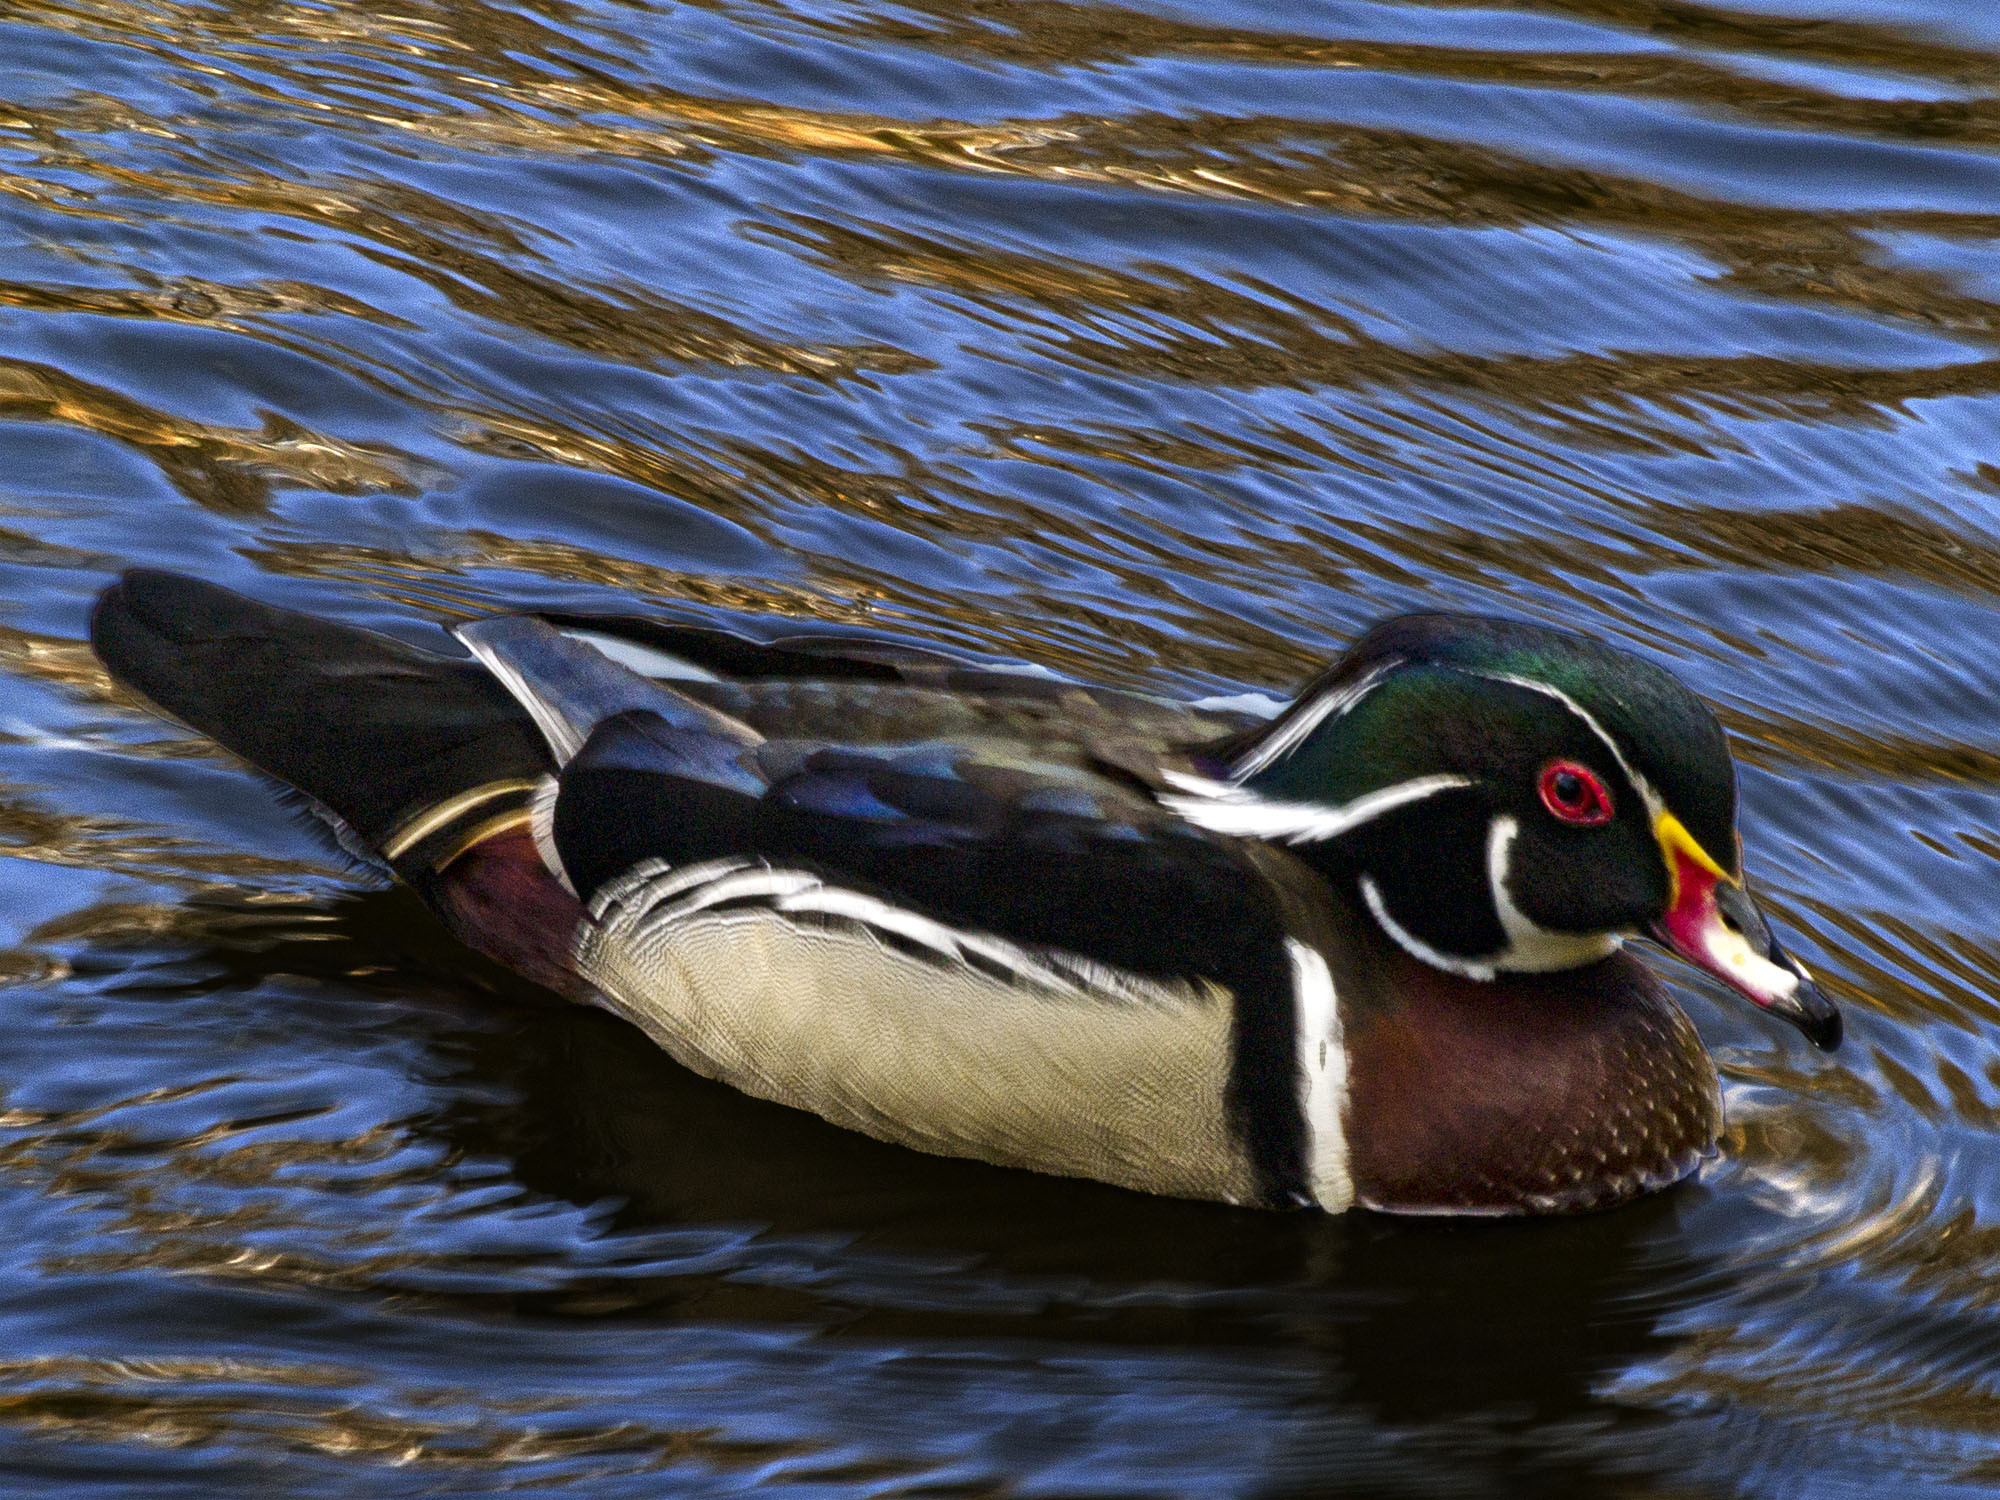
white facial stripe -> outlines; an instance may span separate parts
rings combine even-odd
[[[1458,958],[1431,947],[1402,927],[1389,912],[1372,877],[1363,874],[1359,881],[1359,887],[1370,912],[1378,924],[1405,951],[1433,967],[1481,982],[1489,982],[1496,978],[1498,970],[1492,963]]]
[[[1547,683],[1509,674],[1475,672],[1468,674],[1491,680],[1512,684],[1556,699],[1589,728],[1603,744],[1640,795],[1647,808],[1650,818],[1655,819],[1666,810],[1664,802],[1646,779],[1628,760],[1615,740],[1599,721],[1571,696]]]
[[[1519,832],[1518,819],[1502,814],[1491,821],[1488,842],[1488,876],[1496,911],[1509,945],[1491,960],[1497,969],[1514,972],[1550,972],[1576,967],[1601,959],[1622,946],[1624,934],[1572,934],[1542,928],[1518,908],[1510,893],[1510,849]]]
[[[1306,1128],[1308,1186],[1322,1210],[1338,1213],[1353,1201],[1354,1189],[1349,1169],[1343,1118],[1347,1092],[1346,1057],[1335,988],[1325,959],[1317,950],[1288,938],[1285,943],[1292,965],[1301,1112]]]
[[[1516,906],[1510,890],[1510,851],[1519,831],[1518,819],[1503,814],[1491,820],[1487,845],[1487,874],[1496,914],[1508,941],[1504,948],[1474,960],[1446,954],[1417,938],[1391,915],[1373,878],[1363,874],[1359,881],[1360,892],[1377,923],[1404,950],[1431,966],[1482,982],[1492,981],[1501,972],[1533,973],[1559,971],[1599,960],[1622,947],[1626,934],[1568,934],[1540,927]]]
[[[1166,770],[1162,775],[1187,795],[1162,795],[1156,800],[1199,827],[1232,836],[1284,841],[1293,845],[1335,838],[1396,808],[1446,790],[1473,785],[1470,779],[1455,775],[1430,775],[1374,791],[1337,806],[1263,799],[1246,787]]]
[[[1291,719],[1282,723],[1231,767],[1232,780],[1242,781],[1291,754],[1305,738],[1327,721],[1344,715],[1358,703],[1390,672],[1402,664],[1400,659],[1392,659],[1372,669],[1354,682],[1324,694],[1316,700],[1299,708]]]

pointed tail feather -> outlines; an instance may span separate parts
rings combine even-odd
[[[381,635],[264,604],[197,579],[161,572],[133,570],[101,596],[92,621],[91,644],[114,678],[169,714],[313,799],[335,815],[360,844],[399,863],[438,853],[433,844],[463,838],[483,818],[524,806],[533,781],[553,768],[541,736],[526,712],[477,663],[424,651]]]

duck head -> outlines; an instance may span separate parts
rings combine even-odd
[[[1648,935],[1831,1051],[1841,1038],[1841,1017],[1802,968],[1781,949],[1745,888],[1736,824],[1736,775],[1723,732],[1712,711],[1667,672],[1599,641],[1523,622],[1445,613],[1398,617],[1375,628],[1272,723],[1208,749],[1168,802],[1190,820],[1220,832],[1280,842],[1355,894],[1387,936],[1425,964],[1474,980],[1579,967],[1605,957],[1633,935]]]

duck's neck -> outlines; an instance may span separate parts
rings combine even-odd
[[[1580,968],[1478,981],[1444,972],[1409,955],[1363,914],[1343,902],[1337,983],[1347,1052],[1349,1165],[1358,1201],[1374,1208],[1406,1212],[1545,1212],[1605,1206],[1684,1177],[1712,1150],[1721,1126],[1720,1092],[1711,1062],[1691,1024],[1638,959],[1620,952]]]

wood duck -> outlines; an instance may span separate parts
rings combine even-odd
[[[1681,1179],[1714,1149],[1722,1118],[1717,1076],[1693,1027],[1625,942],[1645,934],[1831,1050],[1840,1015],[1770,934],[1742,880],[1733,765],[1715,716],[1667,672],[1592,639],[1514,620],[1432,612],[1378,624],[1274,718],[1265,721],[844,638],[757,642],[711,629],[636,618],[511,614],[458,626],[456,656],[272,607],[189,577],[133,571],[103,595],[93,619],[94,648],[117,681],[313,800],[350,847],[410,883],[464,942],[552,989],[627,1017],[684,1065],[755,1095],[927,1152],[1244,1205],[1451,1214],[1551,1213],[1607,1206]]]

